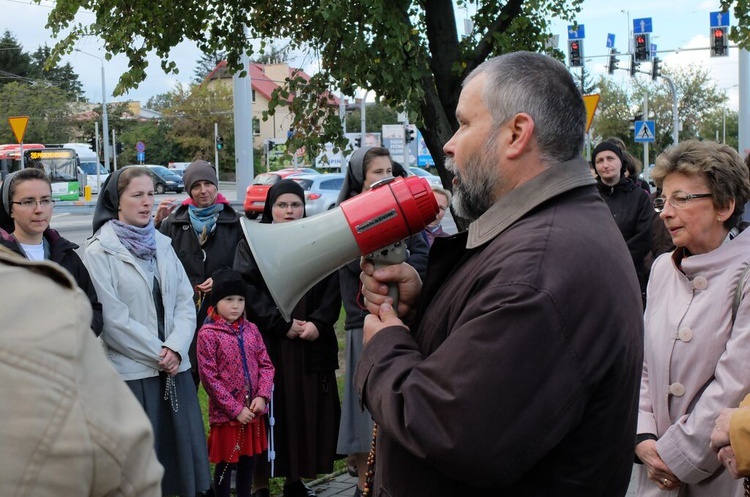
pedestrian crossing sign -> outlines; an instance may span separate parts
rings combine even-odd
[[[634,121],[634,141],[637,143],[650,143],[655,141],[655,121]]]

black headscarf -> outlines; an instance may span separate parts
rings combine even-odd
[[[107,221],[114,219],[118,219],[119,201],[119,196],[117,190],[117,186],[120,174],[126,169],[117,169],[107,177],[99,192],[93,218],[93,231],[94,235]]]
[[[278,197],[284,194],[289,193],[293,194],[299,197],[303,205],[303,217],[306,217],[305,206],[305,197],[303,187],[291,179],[283,179],[275,184],[269,189],[265,203],[264,210],[260,223],[264,223],[269,224],[273,222],[272,208]]]

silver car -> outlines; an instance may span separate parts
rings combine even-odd
[[[431,186],[432,185],[442,187],[442,182],[439,176],[430,173],[425,169],[420,167],[414,166],[410,166],[409,171],[414,175],[425,178]]]
[[[330,174],[316,174],[296,175],[289,178],[301,185],[305,192],[306,215],[310,216],[324,212],[334,207],[345,176],[343,173],[334,173]]]

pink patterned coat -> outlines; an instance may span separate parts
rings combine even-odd
[[[220,318],[218,320],[206,322],[199,331],[197,346],[197,353],[200,378],[209,398],[209,422],[213,425],[227,422],[236,419],[245,404],[245,377],[237,329]],[[270,400],[274,374],[274,369],[261,336],[256,325],[242,317],[238,322],[242,335],[251,385],[251,399],[260,396]]]

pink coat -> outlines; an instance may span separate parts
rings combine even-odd
[[[664,492],[648,480],[645,469],[640,470],[638,496],[715,496],[730,497],[743,495],[741,480],[733,480],[718,462],[715,452],[708,445],[716,417],[723,407],[735,407],[750,390],[750,295],[750,284],[744,285],[743,298],[733,326],[731,321],[732,303],[741,273],[750,261],[750,230],[746,230],[733,240],[708,253],[687,257],[682,260],[683,275],[676,267],[673,253],[661,255],[654,263],[648,287],[648,303],[645,315],[645,349],[637,434],[651,433],[657,436],[657,452],[674,474],[689,486],[681,491]]]
[[[224,320],[221,319],[204,324],[199,331],[197,346],[197,354],[200,378],[209,398],[209,421],[212,425],[226,422],[236,419],[245,404],[245,376],[237,331]],[[241,317],[239,325],[242,335],[251,385],[251,399],[260,396],[268,400],[271,396],[274,374],[274,369],[261,336],[256,325]]]

